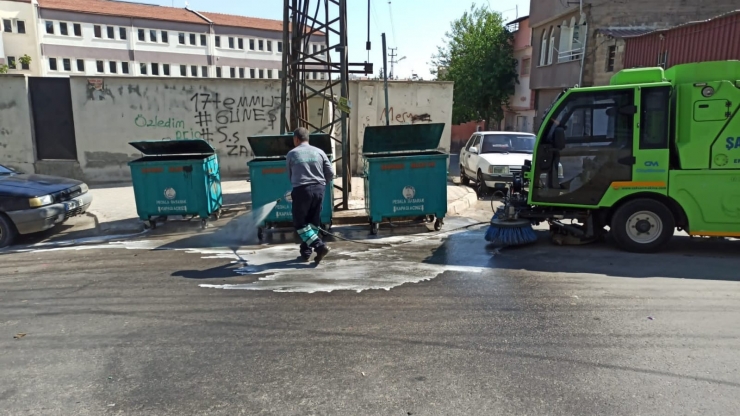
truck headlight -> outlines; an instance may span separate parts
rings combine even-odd
[[[89,188],[87,184],[83,183],[80,186],[80,190],[82,194],[87,193],[89,190]]]
[[[558,168],[558,176],[559,178],[563,178],[564,176],[564,172],[563,167],[561,163],[559,163]]]
[[[52,204],[53,203],[53,199],[51,195],[44,195],[46,196],[42,196],[29,199],[29,203],[30,207],[34,208],[41,207]]]
[[[489,174],[508,174],[509,172],[509,167],[507,166],[489,166]]]

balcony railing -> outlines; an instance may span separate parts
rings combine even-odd
[[[558,63],[568,62],[573,61],[580,60],[583,53],[583,47],[565,51],[560,51],[558,55]]]

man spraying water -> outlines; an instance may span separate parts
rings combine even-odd
[[[302,241],[300,248],[300,253],[303,260],[309,262],[312,251],[316,252],[315,262],[318,264],[328,254],[330,250],[321,239],[318,232],[326,184],[333,179],[334,175],[330,161],[324,151],[309,144],[309,134],[307,129],[301,127],[295,130],[293,138],[295,148],[287,153],[287,166],[292,186],[292,213],[294,226]]]

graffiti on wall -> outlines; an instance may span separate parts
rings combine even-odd
[[[390,120],[391,124],[395,122],[399,124],[431,123],[432,121],[431,117],[428,113],[418,114],[410,113],[412,112],[402,111],[394,112],[394,107],[389,107],[387,114],[384,108],[380,115],[379,122],[385,125],[386,119]]]

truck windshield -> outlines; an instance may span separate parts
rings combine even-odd
[[[524,153],[529,154],[533,153],[535,139],[535,135],[513,134],[491,134],[484,137],[481,147],[481,153]]]

